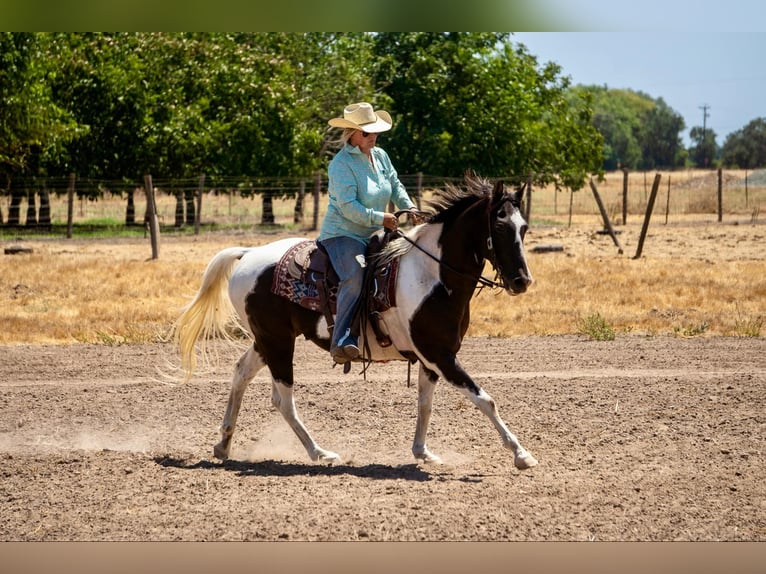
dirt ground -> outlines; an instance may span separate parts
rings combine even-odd
[[[766,491],[764,457],[766,446],[766,344],[762,338],[684,338],[626,335],[605,343],[578,336],[467,339],[459,356],[471,374],[493,396],[506,423],[541,463],[533,469],[518,472],[491,424],[455,390],[439,383],[428,445],[445,460],[443,466],[416,464],[410,452],[416,416],[416,383],[408,388],[406,363],[374,365],[365,378],[355,371],[344,376],[318,348],[299,340],[295,361],[298,411],[321,446],[340,453],[342,462],[333,466],[311,463],[294,435],[271,406],[268,372],[260,372],[246,394],[229,462],[222,463],[211,458],[228,394],[229,374],[240,348],[222,347],[219,361],[184,385],[175,384],[177,360],[172,345],[158,345],[0,346],[0,541],[244,540],[263,541],[539,541],[631,540],[766,541]]]

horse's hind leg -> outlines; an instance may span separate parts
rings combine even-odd
[[[214,446],[214,457],[225,461],[229,455],[232,437],[236,424],[245,390],[250,382],[265,363],[259,354],[252,345],[238,360],[235,367],[231,389],[221,429],[222,440]]]
[[[418,377],[418,410],[415,436],[412,448],[412,452],[416,459],[422,460],[428,463],[435,463],[439,464],[442,462],[440,458],[429,451],[426,445],[426,437],[432,411],[433,397],[438,377],[434,372],[429,370],[421,362]]]
[[[303,445],[312,461],[318,461],[334,463],[340,461],[339,455],[331,451],[326,450],[322,448],[316,443],[300,418],[297,412],[294,401],[293,385],[284,383],[274,378],[272,385],[272,403],[279,411],[285,420],[295,433]]]

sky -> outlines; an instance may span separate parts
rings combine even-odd
[[[580,32],[520,32],[514,34],[514,41],[522,43],[541,62],[554,61],[562,67],[562,74],[572,78],[573,83],[603,85],[613,88],[629,88],[663,100],[684,118],[686,129],[682,135],[687,146],[689,130],[696,126],[713,129],[718,145],[723,144],[727,135],[742,128],[752,120],[766,116],[766,3],[740,0],[697,0],[690,2],[646,0],[628,6],[600,0],[545,0],[549,9],[560,8],[572,29],[593,30]]]

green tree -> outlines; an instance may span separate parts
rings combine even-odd
[[[642,118],[641,127],[639,131],[642,156],[639,168],[647,170],[662,168],[672,168],[683,164],[683,146],[681,140],[681,134],[685,127],[683,117],[667,105],[662,98],[653,99],[654,104]]]
[[[689,156],[694,165],[701,168],[707,168],[712,166],[718,152],[718,146],[716,142],[716,134],[712,129],[695,126],[690,131],[690,137],[692,144],[689,150]]]
[[[21,202],[27,191],[17,186],[12,190],[13,181],[23,176],[33,176],[44,175],[44,165],[48,158],[55,157],[61,153],[65,144],[80,135],[83,131],[66,111],[57,106],[51,94],[49,79],[55,71],[47,57],[48,45],[46,36],[38,33],[22,33],[0,32],[0,193],[11,193],[8,223],[13,226],[19,224],[19,210]]]
[[[680,136],[685,127],[682,116],[667,105],[662,98],[654,99],[641,92],[624,89],[611,89],[605,86],[584,86],[583,89],[593,96],[594,115],[593,124],[604,137],[604,169],[611,170],[622,168],[635,169],[648,169],[677,167],[684,164],[685,154]]]
[[[728,135],[723,145],[721,155],[723,164],[730,167],[736,167],[750,169],[766,166],[766,118],[757,118],[748,123],[745,127]]]
[[[52,167],[63,173],[75,172],[80,178],[141,180],[146,159],[146,146],[143,138],[146,114],[151,94],[144,78],[136,34],[78,33],[63,33],[53,36],[49,57],[54,61],[58,71],[51,83],[52,92],[57,102],[89,129],[87,136],[74,140],[67,146],[67,150]]]
[[[587,174],[599,169],[601,161],[601,138],[590,124],[590,109],[586,98],[567,99],[568,81],[559,76],[560,68],[552,63],[538,70],[537,61],[522,47],[514,48],[509,35],[500,33],[387,33],[377,35],[374,50],[379,62],[375,75],[381,90],[391,101],[396,123],[386,142],[399,171],[405,173],[421,172],[460,177],[468,168],[487,176],[514,176],[524,179],[529,172],[537,174],[540,179],[557,178],[565,184],[577,188],[583,186]]]
[[[640,123],[638,107],[646,108],[645,104],[634,92],[627,90],[616,90],[598,86],[579,87],[592,97],[594,110],[593,121],[594,127],[602,134],[604,142],[604,169],[609,170],[624,168],[636,169],[641,159],[641,149],[639,141]]]

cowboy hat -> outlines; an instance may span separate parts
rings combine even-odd
[[[371,104],[363,102],[348,105],[344,109],[342,117],[333,118],[328,121],[328,124],[333,127],[358,129],[370,133],[379,133],[389,130],[392,126],[392,118],[388,112],[381,110],[375,112]]]

